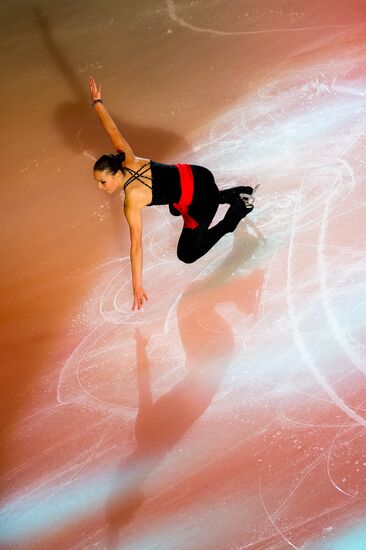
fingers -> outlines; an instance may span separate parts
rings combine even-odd
[[[100,83],[99,89],[93,77],[91,75],[89,78],[88,84],[89,82],[89,88],[93,98],[100,98],[101,96],[101,89],[102,85]]]
[[[138,296],[136,295],[135,294],[132,309],[133,312],[136,308],[139,310],[141,308],[142,304]]]
[[[133,311],[137,308],[139,311],[143,305],[145,300],[148,300],[148,297],[146,293],[142,288],[141,291],[135,293],[134,296],[134,300],[132,308],[132,312]]]

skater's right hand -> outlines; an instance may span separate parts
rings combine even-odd
[[[89,88],[91,97],[91,101],[95,101],[97,99],[102,99],[101,94],[101,84],[98,90],[98,88],[96,83],[93,77],[90,77],[89,80]]]

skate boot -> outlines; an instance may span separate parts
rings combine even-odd
[[[240,194],[251,195],[253,191],[253,188],[248,186],[239,186],[234,188],[224,189],[219,191],[219,204],[233,204],[239,198]]]
[[[253,202],[250,203],[249,204],[246,193],[244,198],[237,197],[237,200],[230,205],[228,210],[224,219],[226,225],[229,232],[233,232],[236,228],[240,221],[248,215],[252,211],[254,207]]]
[[[255,192],[259,189],[260,183],[253,188],[251,188],[251,193],[244,192],[240,192],[239,194],[240,198],[244,203],[247,208],[251,208],[249,209],[252,210],[254,206],[255,196],[254,197]]]

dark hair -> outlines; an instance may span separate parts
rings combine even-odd
[[[124,152],[121,151],[116,154],[102,155],[96,162],[94,166],[93,171],[102,171],[106,170],[114,176],[118,170],[122,170],[122,164],[125,160],[126,157]]]

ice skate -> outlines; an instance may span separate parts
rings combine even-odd
[[[248,209],[252,210],[254,206],[255,196],[254,196],[260,185],[260,183],[253,188],[252,189],[251,193],[249,193],[243,192],[239,193],[240,198]]]
[[[219,195],[219,204],[231,204],[235,203],[240,196],[240,194],[251,195],[253,188],[249,186],[237,186],[239,187],[234,187],[226,189],[220,190]]]

